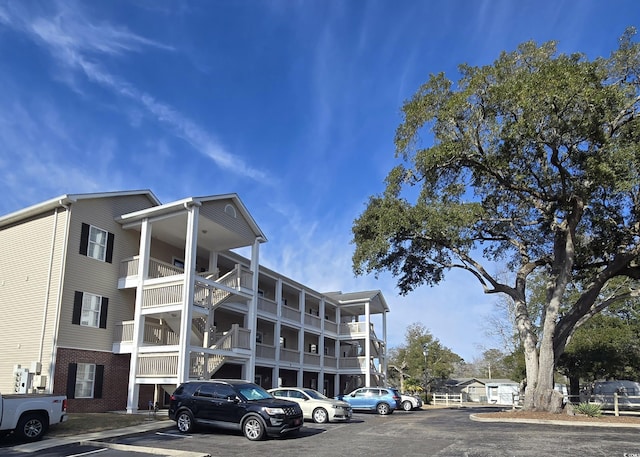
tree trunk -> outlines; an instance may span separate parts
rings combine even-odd
[[[520,335],[521,339],[523,343],[526,369],[526,382],[524,392],[524,409],[534,409],[535,390],[538,378],[538,363],[537,340],[530,321],[524,300],[518,300],[514,299],[516,315],[516,326]]]

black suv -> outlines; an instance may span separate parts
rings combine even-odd
[[[297,432],[303,424],[303,414],[299,405],[293,402],[276,398],[256,384],[242,380],[233,380],[213,379],[215,380],[190,381],[182,384],[172,393],[169,409],[169,418],[176,421],[178,430],[184,433],[192,431],[195,425],[208,425],[228,429],[241,430],[248,440],[259,440],[266,436],[280,436],[292,432]]]

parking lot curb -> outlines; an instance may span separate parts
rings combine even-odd
[[[170,457],[211,457],[212,454],[189,451],[185,451],[163,448],[157,448],[111,443],[89,440],[85,442],[81,440],[80,445],[89,445],[123,451],[130,452],[145,453],[155,455],[160,455]]]
[[[589,427],[625,428],[640,428],[640,424],[616,423],[577,421],[550,420],[548,419],[532,419],[504,418],[482,417],[472,413],[469,418],[474,421],[483,422],[514,423],[540,424],[568,426]]]
[[[114,429],[69,436],[45,438],[39,441],[14,446],[10,449],[17,451],[27,453],[33,453],[52,448],[68,445],[78,444],[80,443],[97,445],[99,440],[122,436],[128,436],[137,434],[171,427],[175,423],[167,420],[158,420],[154,421],[124,428]],[[204,454],[196,454],[200,457]]]

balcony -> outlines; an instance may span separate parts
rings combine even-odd
[[[320,330],[322,321],[319,317],[305,312],[304,317],[304,321],[305,327],[310,328],[314,328],[318,330]]]
[[[347,336],[355,339],[358,338],[363,338],[366,336],[367,322],[350,322],[340,324],[340,331],[339,336]],[[370,335],[371,339],[377,339],[374,329],[373,323],[369,323],[370,329]]]
[[[242,328],[237,324],[232,324],[230,331],[220,332],[216,332],[212,334],[212,344],[210,349],[234,352],[241,352],[250,350],[251,332],[249,329]],[[142,347],[152,347],[175,346],[180,345],[179,334],[169,327],[153,323],[145,323],[143,337]],[[115,325],[114,335],[113,352],[117,354],[131,353],[134,342],[134,321],[124,321]]]
[[[258,311],[274,316],[277,316],[277,303],[273,300],[267,299],[263,297],[258,297]]]
[[[251,292],[253,273],[242,265],[237,264],[234,269],[218,278],[218,272],[203,272],[197,273],[199,282],[205,286],[223,286],[220,288],[235,291]],[[175,282],[183,281],[184,269],[171,264],[151,257],[149,261],[148,276],[146,282],[152,284],[156,283]],[[120,261],[118,286],[120,289],[137,287],[139,279],[139,255]],[[153,281],[155,280],[165,280],[163,281]]]

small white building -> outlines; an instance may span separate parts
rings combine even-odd
[[[492,380],[485,384],[487,402],[492,404],[503,405],[513,405],[518,403],[519,397],[519,384],[513,381],[506,379],[501,379],[497,380]]]

